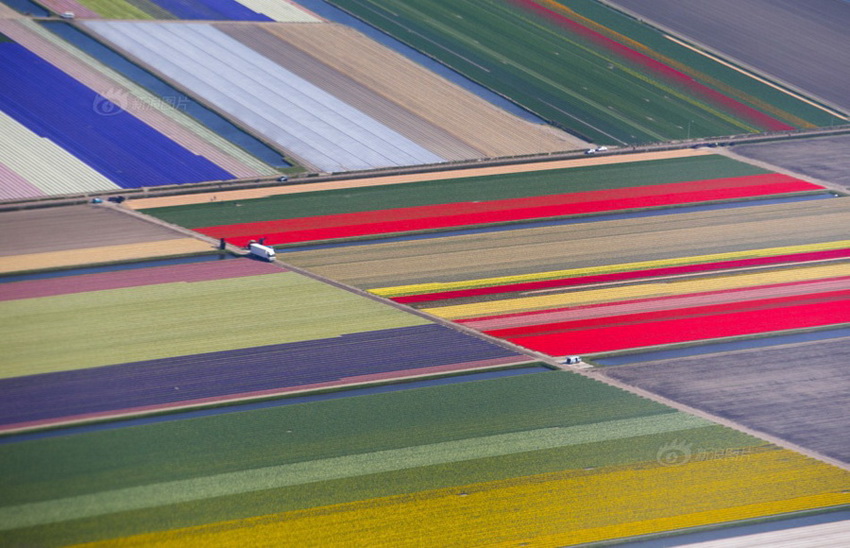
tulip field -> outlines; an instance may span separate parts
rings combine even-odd
[[[465,0],[446,4],[423,1],[332,0],[333,4],[341,7],[486,86],[496,90],[544,118],[594,142],[622,145],[704,136],[724,135],[827,125],[838,118],[820,105],[785,93],[778,87],[702,55],[695,49],[667,39],[664,34],[598,2],[587,0],[560,1],[550,0]]]
[[[0,509],[0,536],[10,543],[43,544],[122,540],[125,544],[229,544],[255,541],[297,543],[353,542],[365,538],[407,545],[426,537],[438,543],[489,544],[534,540],[549,545],[608,539],[847,504],[850,476],[847,472],[573,373],[549,372],[223,414],[0,444],[0,465],[10,473],[2,478],[5,496]]]
[[[850,198],[838,172],[848,113],[805,85],[771,75],[757,57],[748,65],[659,26],[609,0],[11,0],[0,4],[0,63],[11,75],[0,86],[0,546],[174,547],[219,546],[534,546],[691,545],[695,542],[830,544],[850,522],[850,454],[846,422],[850,412]],[[794,67],[839,48],[850,5],[839,1],[808,16],[788,5],[738,6],[730,0],[720,21],[739,47]],[[768,44],[771,30],[810,19],[826,30],[787,36],[789,48],[814,46],[798,56]],[[723,37],[707,17],[669,13],[671,29],[698,19],[701,31]],[[732,25],[735,16],[763,9],[772,16]]]
[[[186,408],[272,397],[294,392],[511,365],[531,361],[517,353],[319,283],[267,263],[245,259],[214,260],[0,283],[3,332],[9,337],[0,374],[0,432],[12,432]],[[53,344],[38,344],[48,332]]]

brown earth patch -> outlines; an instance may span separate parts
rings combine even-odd
[[[0,257],[0,273],[4,274],[17,272],[115,262],[158,258],[211,251],[213,247],[208,243],[191,238],[176,239],[78,249],[74,249]]]
[[[184,236],[177,231],[142,220],[109,208],[89,205],[72,206],[7,212],[0,214],[0,257],[21,254],[31,254],[87,248],[129,244],[154,241],[172,240]]]

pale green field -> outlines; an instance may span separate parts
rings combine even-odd
[[[0,329],[4,334],[4,358],[0,367],[0,378],[4,378],[185,355],[333,337],[343,334],[426,324],[424,320],[356,295],[290,272],[275,274],[190,283],[175,283],[0,302]]]

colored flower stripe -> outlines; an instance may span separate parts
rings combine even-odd
[[[245,245],[248,241],[266,237],[266,243],[273,245],[401,232],[446,228],[629,209],[744,198],[798,192],[821,190],[819,186],[779,174],[759,175],[621,189],[514,199],[479,203],[470,202],[375,211],[208,227],[196,229],[207,236],[226,239],[236,245]]]
[[[460,319],[455,321],[477,330],[484,331],[556,322],[675,308],[679,308],[765,298],[786,294],[803,294],[820,293],[833,290],[850,288],[850,275],[826,280],[806,280],[751,287],[741,287],[681,295],[669,295],[621,301],[598,303],[555,309],[539,310],[479,318]]]
[[[666,279],[661,283],[638,283],[597,288],[584,288],[580,291],[568,291],[546,292],[542,294],[476,302],[423,309],[427,313],[448,319],[468,318],[507,317],[514,314],[556,310],[560,307],[577,307],[602,303],[609,304],[638,299],[674,295],[678,296],[710,291],[726,290],[736,288],[750,288],[772,284],[810,280],[828,280],[850,275],[850,262],[840,261],[808,266],[804,264],[793,267],[750,272],[733,271],[723,276],[698,277],[673,280]]]
[[[515,546],[531,539],[544,539],[540,545],[563,546],[760,517],[808,509],[836,506],[850,502],[847,472],[786,450],[756,451],[741,458],[723,458],[695,461],[675,466],[623,466],[584,471],[572,470],[492,481],[247,518],[167,531],[160,531],[122,539],[130,545],[215,546],[286,543],[292,545],[361,545],[366,538],[370,545],[405,546],[418,539],[428,539],[428,545],[460,545]]]
[[[180,282],[196,282],[285,272],[285,269],[275,264],[244,259],[215,261],[97,273],[64,277],[23,281],[4,284],[0,284],[0,301],[35,298],[68,294]]]
[[[779,307],[850,299],[850,290],[842,289],[810,295],[790,295],[744,301],[735,301],[724,303],[672,309],[668,308],[659,310],[560,322],[556,322],[487,331],[489,335],[504,338],[552,333],[559,333],[594,328],[624,325],[634,325],[663,320],[671,320],[757,310],[768,310]]]
[[[850,303],[846,296],[836,300],[821,302],[698,316],[596,327],[539,335],[512,337],[509,341],[527,348],[552,355],[585,354],[717,338],[748,335],[794,329],[799,329],[850,322]]]
[[[815,252],[763,257],[678,266],[672,267],[630,271],[598,275],[556,279],[533,282],[474,288],[462,290],[392,297],[394,301],[406,304],[487,295],[564,287],[674,275],[767,265],[825,260],[837,258],[850,257],[850,248]]]
[[[516,4],[540,15],[566,29],[588,39],[615,54],[648,69],[654,73],[687,89],[696,95],[716,105],[723,107],[732,113],[768,130],[784,131],[796,128],[772,117],[715,90],[695,80],[690,76],[633,49],[611,39],[598,32],[576,22],[564,15],[530,0],[511,0]]]
[[[578,204],[624,198],[633,198],[699,191],[750,187],[783,183],[804,183],[799,187],[805,190],[822,190],[822,187],[782,174],[774,173],[709,179],[631,187],[615,188],[557,194],[549,194],[483,201],[450,202],[398,208],[281,219],[202,228],[197,230],[209,230],[208,235],[220,237],[250,236],[259,233],[342,227],[383,222],[438,217],[446,214],[483,213],[556,205]],[[222,232],[213,232],[217,228]]]
[[[448,291],[479,287],[571,277],[585,276],[608,273],[711,262],[736,259],[832,250],[850,246],[850,239],[838,241],[729,252],[695,256],[588,267],[516,275],[449,282],[433,282],[369,289],[372,293],[387,297]]]

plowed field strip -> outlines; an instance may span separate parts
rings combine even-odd
[[[208,252],[213,248],[210,244],[193,238],[181,238],[151,242],[119,245],[49,252],[0,257],[0,273],[6,273],[81,265],[171,256],[184,254]]]
[[[850,302],[845,298],[839,300],[745,311],[667,320],[651,321],[644,323],[618,325],[549,334],[512,337],[507,340],[531,349],[553,355],[584,354],[690,341],[747,335],[794,329],[799,329],[850,322]]]

